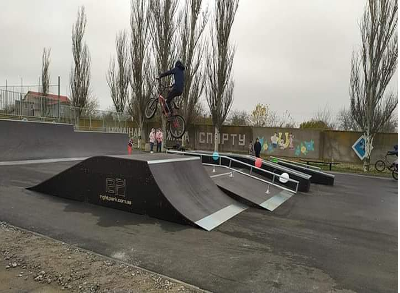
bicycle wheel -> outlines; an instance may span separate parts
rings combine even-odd
[[[145,109],[145,115],[146,119],[150,119],[153,118],[156,112],[157,107],[157,103],[158,99],[156,98],[152,98],[148,103]]]
[[[181,138],[184,135],[185,131],[185,121],[182,116],[178,115],[174,115],[169,122],[169,129],[172,136],[177,139]]]
[[[396,180],[398,180],[398,171],[397,170],[393,170],[392,173],[392,177]]]
[[[379,172],[383,172],[385,170],[386,166],[385,162],[383,160],[380,160],[376,161],[375,165],[375,169]]]

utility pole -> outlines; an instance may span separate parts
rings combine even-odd
[[[60,76],[58,76],[58,122],[60,122]]]

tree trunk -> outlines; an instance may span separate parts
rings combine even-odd
[[[368,131],[364,134],[365,140],[365,149],[366,155],[363,161],[363,168],[364,172],[369,172],[370,162],[373,145],[374,136],[370,134],[371,133],[367,130]]]
[[[217,126],[215,126],[215,130],[214,143],[214,152],[218,152],[219,136],[219,130]]]
[[[161,116],[162,123],[162,127],[163,139],[161,147],[161,152],[164,152],[165,148],[165,145],[167,141],[167,138],[166,119],[164,115]]]

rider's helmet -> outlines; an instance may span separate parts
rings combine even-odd
[[[175,67],[181,68],[179,69],[184,70],[185,70],[185,66],[183,64],[179,59],[177,62],[176,60]]]

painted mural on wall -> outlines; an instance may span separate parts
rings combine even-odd
[[[277,150],[285,150],[292,151],[295,156],[307,155],[310,152],[314,152],[314,140],[304,141],[298,141],[300,142],[295,141],[295,137],[293,133],[289,132],[281,133],[283,132],[275,132],[269,139],[264,137],[258,138],[262,146],[262,151],[268,154],[272,154]]]

